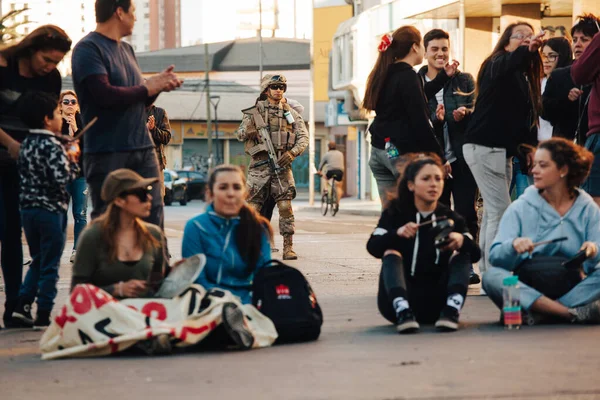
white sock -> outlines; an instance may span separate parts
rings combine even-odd
[[[409,304],[407,300],[402,297],[398,297],[393,300],[393,306],[395,310],[397,315],[401,313],[403,311],[409,308]]]
[[[447,305],[452,307],[460,311],[464,302],[464,297],[460,294],[455,293],[457,294],[452,294],[448,296],[447,301]]]

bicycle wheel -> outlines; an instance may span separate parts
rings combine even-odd
[[[328,196],[327,194],[323,194],[322,196],[321,209],[322,214],[324,217],[327,213],[328,207]]]
[[[334,187],[332,194],[331,207],[331,215],[334,216],[336,215],[339,209],[337,194],[337,189],[336,191]]]

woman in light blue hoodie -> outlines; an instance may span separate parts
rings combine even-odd
[[[182,257],[186,258],[201,253],[206,256],[206,264],[196,281],[206,289],[219,288],[227,290],[240,298],[242,303],[247,304],[252,302],[251,290],[255,272],[271,259],[270,242],[273,233],[268,221],[247,205],[245,201],[247,193],[245,178],[239,167],[230,165],[223,165],[216,168],[209,177],[207,192],[210,203],[205,212],[191,219],[186,223],[182,243]]]
[[[520,297],[522,308],[535,316],[555,317],[566,321],[586,323],[600,323],[600,255],[598,251],[600,244],[600,210],[591,197],[577,187],[586,179],[594,157],[589,151],[564,139],[554,138],[541,143],[536,151],[533,171],[534,185],[528,188],[520,198],[511,204],[501,219],[499,230],[491,247],[489,258],[492,267],[483,275],[483,286],[487,294],[498,307],[502,308],[503,301],[502,292],[504,278],[511,275],[515,268],[530,256],[562,256],[570,259],[583,249],[588,257],[584,264],[584,271],[588,276],[562,297],[554,301],[537,290],[520,282]],[[534,243],[554,239],[567,236],[567,240],[534,247]]]

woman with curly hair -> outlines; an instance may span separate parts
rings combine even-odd
[[[497,235],[490,249],[490,262],[493,266],[483,275],[483,286],[487,294],[500,309],[503,304],[503,280],[515,271],[520,275],[520,300],[522,308],[534,316],[547,316],[580,323],[600,323],[600,255],[598,251],[600,244],[600,211],[591,196],[577,187],[588,177],[593,159],[591,152],[563,138],[554,138],[541,143],[535,153],[533,168],[534,185],[529,187],[520,198],[511,204],[502,217]],[[583,264],[583,270],[588,276],[573,287],[565,294],[557,298],[524,283],[522,272],[527,264],[539,257],[559,257],[570,259],[583,250],[588,258]],[[552,288],[554,283],[550,282],[545,287]],[[546,244],[538,243],[552,241]]]

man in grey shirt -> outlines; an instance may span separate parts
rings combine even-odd
[[[329,151],[324,155],[319,166],[318,174],[323,177],[323,169],[325,166],[325,176],[327,180],[332,178],[336,181],[335,186],[337,193],[338,204],[335,206],[339,208],[339,199],[341,199],[342,193],[342,183],[344,172],[344,156],[342,152],[336,149],[336,144],[333,140],[328,143]]]

